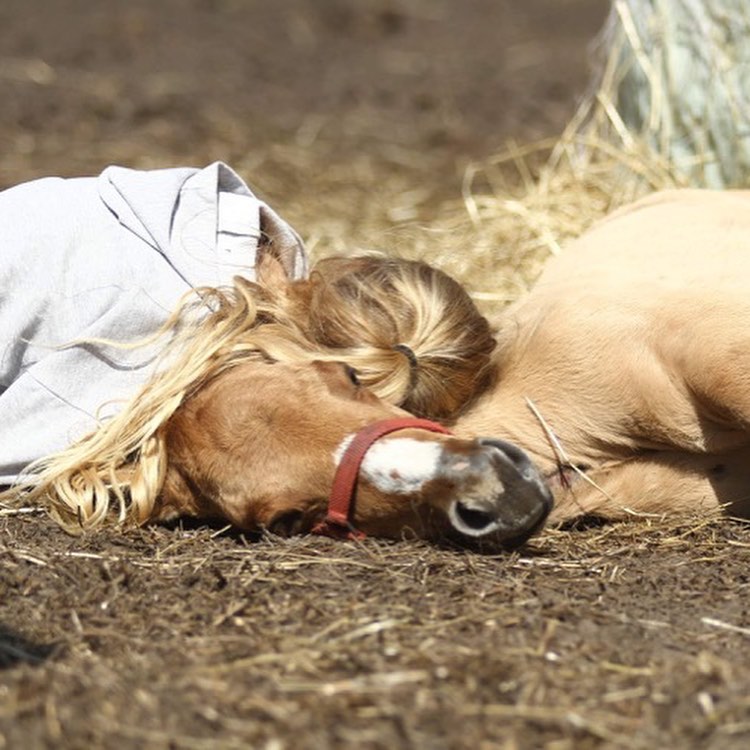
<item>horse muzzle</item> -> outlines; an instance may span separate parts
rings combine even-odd
[[[357,527],[354,503],[360,471],[383,492],[389,494],[394,506],[394,518],[402,517],[401,509],[409,497],[420,496],[420,502],[446,513],[448,523],[453,532],[466,540],[485,540],[492,544],[507,546],[522,542],[537,530],[545,520],[552,506],[552,496],[542,477],[525,453],[514,445],[498,439],[423,441],[407,440],[390,445],[391,449],[375,459],[369,453],[375,442],[394,432],[407,429],[451,435],[446,428],[433,422],[412,417],[400,417],[379,421],[366,426],[355,435],[344,451],[336,471],[325,517],[312,528],[313,533],[348,539],[362,538],[366,535]],[[426,453],[409,453],[416,445],[427,449]],[[396,535],[397,528],[379,532],[387,536]]]
[[[515,445],[498,439],[484,438],[478,441],[479,449],[470,460],[469,469],[462,469],[464,473],[461,492],[448,506],[448,518],[454,531],[463,537],[483,540],[508,546],[515,546],[526,540],[542,526],[552,507],[553,501],[552,495],[542,476],[525,453]]]

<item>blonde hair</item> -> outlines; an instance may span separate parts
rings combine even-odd
[[[489,325],[460,284],[443,272],[423,262],[372,256],[332,258],[321,260],[314,268],[309,281],[292,286],[300,289],[302,311],[298,316],[305,324],[305,335],[313,343],[354,367],[361,381],[386,400],[401,406],[415,415],[452,421],[488,386],[490,377],[490,356],[496,344]]]
[[[488,325],[463,289],[450,277],[424,263],[367,256],[358,258],[332,258],[319,263],[308,280],[266,287],[237,277],[232,288],[200,288],[186,297],[151,341],[160,336],[171,336],[163,352],[161,369],[121,411],[89,435],[64,450],[32,464],[27,470],[30,480],[0,494],[0,499],[22,491],[29,502],[46,502],[52,514],[64,528],[74,533],[105,521],[113,497],[118,504],[120,523],[130,517],[139,524],[149,520],[167,474],[166,425],[180,406],[205,383],[238,363],[251,360],[273,362],[344,361],[358,371],[361,381],[381,397],[421,416],[452,420],[489,383],[490,355],[495,343]]]

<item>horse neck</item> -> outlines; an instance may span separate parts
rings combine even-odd
[[[494,387],[455,423],[454,430],[461,437],[495,437],[514,443],[528,454],[543,473],[550,473],[565,463],[594,467],[611,460],[618,451],[629,452],[631,447],[620,443],[616,434],[610,435],[606,425],[592,423],[592,415],[585,398],[572,397],[566,389],[544,377],[543,368],[521,370],[519,375],[512,369],[498,374]]]
[[[495,322],[497,333],[497,344],[494,355],[493,386],[458,419],[454,426],[455,433],[467,437],[495,437],[515,443],[532,458],[543,472],[557,466],[557,459],[548,436],[541,421],[534,414],[533,407],[527,400],[529,382],[524,382],[530,374],[526,365],[518,362],[524,358],[518,354],[523,349],[524,339],[519,333],[521,329],[516,319],[516,311],[523,302],[517,302],[505,311],[500,320]],[[532,387],[531,391],[537,391],[538,387]]]
[[[514,443],[524,450],[539,466],[543,471],[552,469],[556,464],[555,456],[550,442],[540,421],[535,417],[531,408],[522,395],[511,392],[500,383],[466,413],[459,418],[453,428],[456,434],[463,437],[495,437]]]

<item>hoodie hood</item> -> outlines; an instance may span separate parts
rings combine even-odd
[[[266,204],[258,199],[240,177],[226,164],[217,162],[201,170],[190,168],[143,171],[114,166],[106,168],[97,181],[101,200],[122,226],[165,257],[175,270],[190,286],[228,285],[236,274],[254,280],[256,266],[262,253],[269,252],[277,258],[290,278],[302,278],[307,272],[305,249],[299,235]]]

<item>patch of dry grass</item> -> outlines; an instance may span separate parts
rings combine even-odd
[[[0,736],[32,746],[175,747],[416,747],[651,747],[702,741],[711,747],[738,747],[747,737],[747,665],[742,646],[746,639],[736,579],[750,551],[747,526],[726,520],[645,521],[568,531],[546,531],[520,553],[484,555],[409,541],[345,543],[318,538],[266,539],[246,544],[241,537],[205,528],[131,530],[123,534],[93,533],[72,541],[45,519],[0,519],[0,622],[22,631],[28,642],[19,645],[33,655],[52,652],[46,661],[19,660],[7,676],[0,711]]]

